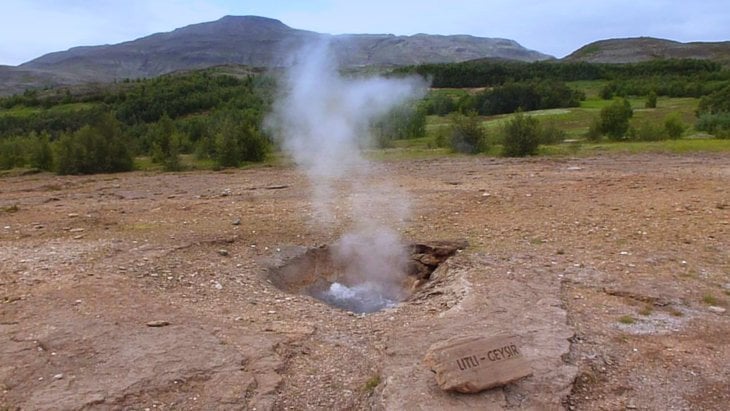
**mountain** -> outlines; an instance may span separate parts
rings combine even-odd
[[[730,63],[730,41],[722,42],[698,42],[684,43],[663,39],[647,37],[615,39],[597,41],[582,47],[564,58],[565,61],[581,61],[595,63],[631,63],[659,59],[705,59],[717,61],[725,64]]]
[[[107,82],[119,79],[155,76],[171,72],[229,64],[236,64],[260,67],[279,67],[287,65],[294,50],[303,44],[314,40],[329,39],[341,64],[348,67],[369,66],[392,66],[423,63],[454,62],[486,57],[494,57],[525,61],[545,60],[553,57],[523,47],[513,40],[494,38],[483,38],[464,35],[450,36],[419,34],[411,36],[399,36],[383,34],[330,35],[292,28],[277,20],[254,16],[226,16],[216,21],[190,25],[170,32],[156,34],[120,44],[72,48],[66,51],[50,53],[15,67],[0,66],[0,89],[49,85],[88,82]]]

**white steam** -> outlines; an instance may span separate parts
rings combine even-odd
[[[349,221],[352,225],[335,248],[335,258],[347,263],[348,269],[347,277],[354,281],[356,276],[362,281],[384,281],[387,276],[402,272],[405,259],[400,238],[393,229],[406,217],[408,202],[403,193],[387,181],[387,176],[379,173],[362,155],[362,149],[372,141],[369,129],[373,121],[398,106],[412,101],[423,96],[428,85],[420,78],[386,78],[380,77],[346,78],[341,75],[326,43],[321,43],[304,49],[295,57],[295,61],[284,77],[281,92],[267,121],[267,126],[278,139],[282,147],[308,176],[312,189],[312,204],[318,224],[325,229],[335,229],[334,224]]]

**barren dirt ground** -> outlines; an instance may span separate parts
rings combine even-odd
[[[292,167],[264,167],[233,171],[166,174],[144,173],[65,177],[37,175],[0,178],[0,409],[470,409],[689,409],[724,410],[730,402],[730,316],[725,312],[730,292],[730,156],[723,154],[671,156],[654,154],[573,159],[531,159],[449,158],[378,163],[378,167],[411,197],[411,215],[401,232],[408,241],[467,239],[471,246],[448,261],[441,275],[400,306],[364,316],[347,313],[302,295],[290,295],[272,286],[266,270],[304,247],[333,243],[348,225],[344,209],[339,230],[329,231],[312,224],[307,180]],[[506,333],[520,335],[534,375],[507,386],[472,395],[443,393],[421,360],[431,344],[449,337],[476,333],[490,335]]]

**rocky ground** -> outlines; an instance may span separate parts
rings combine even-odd
[[[344,312],[304,295],[290,294],[273,286],[267,269],[283,262],[303,248],[333,243],[349,226],[345,209],[334,231],[312,223],[308,181],[292,167],[264,167],[233,171],[166,174],[143,173],[85,176],[32,175],[0,178],[0,409],[530,409],[602,409],[721,410],[730,402],[730,317],[726,311],[730,290],[730,161],[726,153],[676,156],[654,154],[576,159],[531,159],[449,158],[381,163],[377,167],[410,197],[410,216],[399,229],[407,242],[466,239],[470,245],[439,268],[433,280],[400,306],[365,315]],[[468,334],[514,334],[520,338],[534,375],[507,386],[472,395],[443,393],[421,360],[432,343]]]

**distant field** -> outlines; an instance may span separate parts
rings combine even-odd
[[[597,117],[601,109],[612,102],[599,97],[600,90],[606,81],[576,81],[568,83],[571,87],[581,90],[586,94],[586,98],[579,107],[531,111],[524,114],[537,117],[542,123],[551,124],[566,132],[566,143],[548,146],[540,146],[539,155],[591,155],[614,152],[630,153],[655,152],[681,153],[703,151],[711,152],[730,151],[730,140],[715,139],[694,129],[695,114],[700,99],[694,98],[674,98],[660,97],[654,110],[645,108],[645,97],[634,97],[628,99],[635,111],[631,123],[635,125],[645,122],[661,125],[669,114],[677,113],[687,127],[682,139],[653,142],[606,142],[594,143],[586,142],[584,137],[593,119]],[[427,116],[426,137],[415,139],[394,141],[394,147],[381,157],[399,157],[437,155],[443,155],[444,149],[434,150],[438,136],[447,133],[451,122],[451,116]],[[493,146],[499,144],[500,127],[515,114],[482,117],[482,123]],[[443,89],[434,92],[455,96],[463,95],[467,91],[459,89]],[[498,147],[493,147],[486,155],[499,155]],[[409,155],[405,151],[413,151]]]
[[[585,136],[591,123],[611,101],[600,98],[600,92],[606,80],[568,82],[569,87],[582,91],[586,97],[578,107],[530,111],[524,114],[537,118],[541,123],[550,125],[565,132],[565,142],[539,147],[538,156],[588,156],[606,153],[645,153],[730,152],[730,140],[715,139],[706,134],[697,132],[694,127],[696,120],[695,112],[699,103],[698,98],[678,98],[658,97],[656,108],[646,109],[644,97],[632,97],[628,99],[635,111],[630,123],[635,126],[647,122],[662,127],[665,119],[672,114],[678,114],[687,128],[682,139],[653,142],[587,142]],[[418,138],[391,141],[388,148],[367,150],[366,157],[376,160],[390,160],[439,157],[455,155],[446,148],[439,147],[438,141],[447,139],[453,116],[428,115],[426,119],[425,136]],[[0,120],[6,117],[25,118],[44,112],[59,115],[91,109],[101,103],[76,102],[54,105],[49,108],[18,105],[10,109],[0,109]],[[514,114],[481,116],[481,122],[487,133],[488,149],[485,156],[499,156],[502,151],[501,143],[502,127]],[[180,162],[184,170],[214,169],[217,165],[212,159],[201,160],[189,153],[180,156]],[[467,95],[476,93],[484,89],[467,89],[446,88],[430,90],[430,97],[447,96],[456,102]],[[162,165],[154,163],[148,155],[135,157],[134,168],[138,170],[159,171]],[[266,164],[282,164],[286,157],[275,150],[269,154]],[[189,121],[197,117],[206,121],[206,115],[192,114],[185,117]]]

